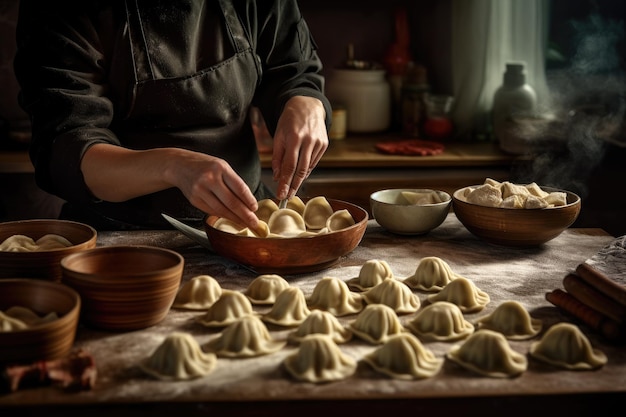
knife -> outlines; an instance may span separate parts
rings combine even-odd
[[[167,221],[174,227],[182,233],[203,247],[213,252],[213,249],[207,236],[206,232],[190,226],[166,214],[162,213],[162,215],[166,221]]]

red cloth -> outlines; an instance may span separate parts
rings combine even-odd
[[[380,142],[375,145],[376,149],[382,153],[400,155],[408,155],[427,156],[441,154],[445,149],[444,145],[438,142],[416,139],[407,139],[398,141]]]

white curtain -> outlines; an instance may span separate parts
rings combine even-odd
[[[545,71],[545,54],[547,43],[549,0],[452,0],[452,69],[455,104],[453,118],[460,136],[464,138],[488,134],[490,127],[490,115],[495,91],[502,83],[506,63],[512,61],[522,61],[526,63],[526,81],[536,90],[539,106],[548,106],[548,92]]]

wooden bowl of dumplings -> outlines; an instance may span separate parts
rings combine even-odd
[[[75,339],[81,305],[81,300],[77,292],[60,283],[37,279],[14,278],[0,280],[0,340],[0,364],[27,363],[41,360],[58,359],[70,353]]]
[[[532,247],[541,245],[555,238],[576,221],[581,210],[581,200],[579,196],[570,191],[534,184],[515,184],[508,182],[499,182],[487,179],[484,184],[470,186],[459,189],[453,193],[453,209],[458,219],[471,233],[485,241],[496,245],[512,247]],[[527,193],[529,197],[522,197]]]
[[[0,278],[34,278],[60,282],[61,274],[60,261],[66,256],[96,246],[97,233],[94,228],[86,224],[70,221],[51,219],[35,219],[0,223]]]
[[[269,199],[260,201],[257,216],[268,227],[269,235],[261,237],[233,224],[228,225],[226,220],[215,216],[208,216],[205,220],[205,229],[211,245],[216,253],[244,265],[259,274],[273,273],[280,274],[298,274],[322,270],[331,266],[358,246],[366,230],[368,219],[367,211],[356,205],[343,201],[320,196],[306,199],[291,198],[286,209],[278,209],[277,200]],[[306,230],[302,230],[303,224]]]

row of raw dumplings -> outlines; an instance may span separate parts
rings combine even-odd
[[[536,183],[524,184],[515,184],[507,181],[503,182],[499,182],[488,177],[483,184],[475,188],[467,187],[461,195],[467,202],[483,206],[522,209],[534,209],[567,205],[567,194],[561,191],[547,192],[541,189]]]
[[[299,197],[295,196],[289,199],[286,208],[280,209],[273,199],[264,199],[259,201],[256,213],[259,220],[259,230],[255,231],[227,219],[223,218],[218,219],[213,225],[215,229],[234,234],[253,237],[279,237],[284,238],[313,236],[342,230],[355,224],[355,220],[347,209],[334,210],[328,200],[322,196],[313,197],[305,203]]]
[[[226,299],[239,301],[243,308],[230,309],[231,325],[225,318],[227,314],[207,323],[211,326],[228,326],[221,335],[206,346],[207,350],[219,356],[234,357],[248,357],[271,353],[282,348],[287,341],[273,341],[263,322],[299,327],[287,339],[298,344],[310,340],[312,335],[323,335],[335,344],[346,343],[354,335],[372,344],[382,344],[381,349],[364,359],[375,369],[398,378],[419,378],[427,376],[421,367],[398,371],[398,363],[413,366],[418,363],[428,363],[427,369],[433,374],[442,360],[433,360],[433,355],[425,349],[417,349],[421,342],[413,335],[430,340],[451,341],[472,337],[463,345],[450,350],[447,357],[471,370],[492,376],[514,375],[526,366],[524,360],[507,346],[506,339],[519,339],[530,338],[539,332],[542,323],[532,319],[520,304],[515,302],[504,302],[490,315],[477,320],[478,331],[474,333],[474,325],[464,320],[461,309],[455,304],[444,301],[436,301],[426,307],[404,328],[400,323],[395,311],[386,304],[368,304],[355,320],[346,327],[342,326],[334,316],[339,312],[325,306],[327,310],[307,310],[302,292],[298,289],[285,291],[290,285],[279,276],[260,276],[250,284],[246,292],[248,298],[258,304],[271,304],[277,301],[284,307],[274,310],[280,313],[263,315],[263,320],[253,313],[250,305],[243,294],[226,290]],[[576,366],[596,367],[601,360],[601,354],[584,348],[582,354],[586,359]],[[310,351],[314,345],[326,352],[338,352],[337,348],[325,346],[330,342],[325,340],[315,340],[307,343],[313,345],[299,350],[299,355],[306,356],[302,351]],[[292,357],[290,362],[286,361],[285,366],[293,374],[301,367],[303,357],[297,360]],[[212,281],[210,277],[202,276],[191,280],[189,285],[181,290],[179,298],[185,298],[194,281]],[[568,361],[553,354],[543,355],[547,361],[573,366]],[[315,374],[324,381],[326,372],[316,371],[293,376],[299,379],[306,379]],[[364,269],[389,271],[388,265],[378,262],[375,268],[362,267],[361,276]],[[450,271],[444,261],[436,262],[440,271]],[[329,358],[330,363],[340,364],[346,362],[345,358]],[[218,297],[220,286],[213,285],[213,291],[204,291]],[[288,302],[282,303],[279,296],[283,291]],[[407,352],[413,352],[417,357],[407,358]],[[416,273],[423,271],[425,266],[419,265]],[[581,335],[575,335],[568,340],[579,339]],[[189,308],[189,302],[178,307]],[[496,346],[497,353],[487,349]],[[566,345],[559,350],[568,352]],[[491,360],[493,355],[498,355],[496,361]],[[426,265],[435,260],[428,258]],[[497,363],[499,368],[488,367]],[[340,281],[328,280],[334,284]],[[406,358],[399,361],[392,358]],[[380,356],[389,357],[384,361]]]

